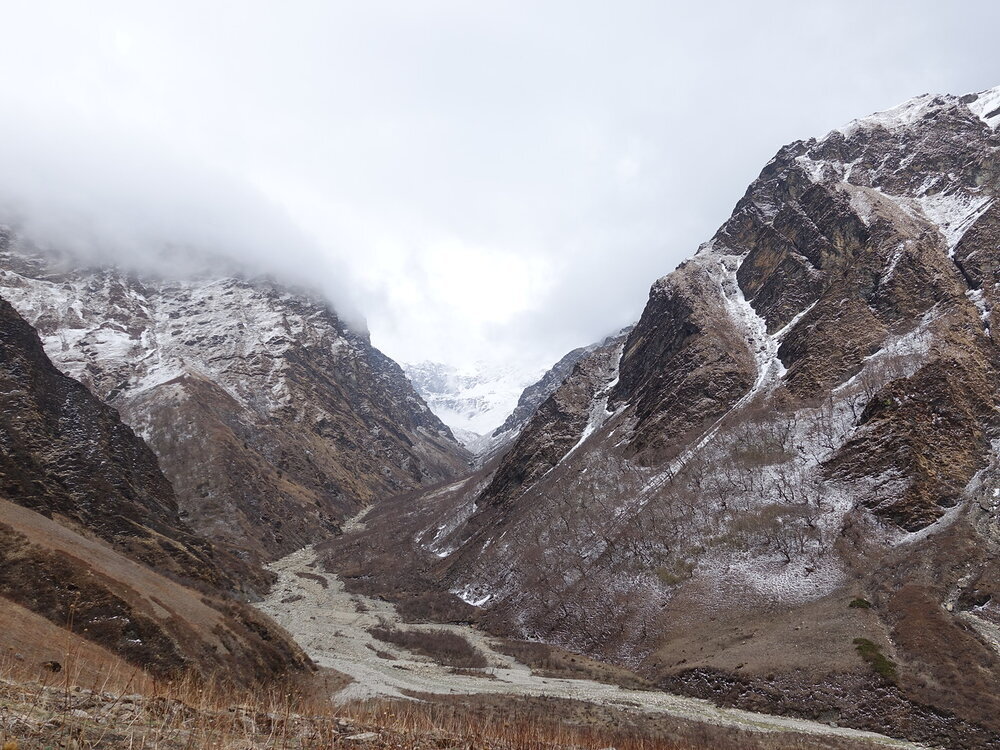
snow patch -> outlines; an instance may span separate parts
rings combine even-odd
[[[609,411],[607,407],[610,394],[619,381],[618,371],[624,348],[624,341],[619,347],[616,357],[612,380],[597,392],[591,404],[588,421],[578,441],[563,457],[559,463],[570,457],[578,448],[584,444],[589,437],[615,415],[627,408],[627,404],[621,404],[615,412]]]
[[[901,242],[891,253],[888,264],[882,278],[882,283],[885,284],[889,282],[894,275],[899,262],[906,252],[907,242]]]
[[[842,565],[829,554],[814,559],[808,556],[794,557],[790,562],[777,555],[768,555],[757,552],[733,563],[726,564],[715,561],[705,566],[705,573],[716,579],[729,579],[740,589],[748,589],[769,602],[800,603],[815,600],[832,591],[844,582],[845,577]]]
[[[841,163],[832,162],[827,160],[810,158],[809,156],[804,155],[796,158],[796,162],[805,170],[810,180],[815,183],[820,183],[825,182],[830,179],[839,179],[843,170]]]
[[[858,131],[879,128],[891,131],[911,126],[943,105],[941,98],[929,94],[925,94],[906,101],[892,108],[861,118],[853,120],[846,125],[836,129],[846,137],[850,137]]]
[[[990,335],[990,308],[981,288],[977,289],[971,289],[966,292],[966,296],[972,301],[979,311],[985,334],[988,336]]]
[[[964,503],[959,503],[945,510],[941,517],[927,526],[915,532],[910,532],[891,528],[891,537],[890,542],[895,546],[908,545],[927,538],[951,526],[958,517]]]
[[[482,607],[493,597],[493,593],[488,593],[482,594],[481,589],[477,592],[477,587],[469,585],[459,589],[454,589],[449,591],[466,603],[476,607]]]
[[[967,105],[971,111],[992,129],[996,129],[1000,123],[1000,86],[979,93],[975,100]]]
[[[862,369],[856,374],[833,389],[833,394],[837,395],[867,379],[872,380],[874,372],[880,369],[886,372],[885,377],[899,378],[912,376],[927,361],[934,338],[930,327],[939,316],[939,310],[932,308],[924,314],[916,327],[907,333],[889,337],[878,351],[864,359]]]
[[[876,215],[878,202],[874,197],[869,190],[850,185],[844,185],[848,193],[851,207],[854,213],[863,221],[866,226],[870,226]]]
[[[923,195],[915,200],[925,217],[935,224],[946,241],[949,257],[953,257],[955,249],[968,229],[982,216],[994,201],[989,195],[960,191],[950,193],[942,192],[931,195]]]

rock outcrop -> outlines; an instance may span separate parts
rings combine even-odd
[[[0,494],[46,516],[60,518],[86,529],[154,568],[223,588],[235,583],[223,573],[211,545],[194,535],[181,520],[172,488],[162,474],[153,453],[120,419],[116,411],[99,402],[84,386],[59,372],[46,357],[36,333],[5,300],[0,300],[0,386],[4,395],[0,427]]]
[[[514,409],[501,426],[494,430],[490,437],[490,447],[484,458],[488,459],[504,453],[517,438],[538,410],[573,372],[576,364],[599,348],[609,346],[614,340],[622,338],[631,330],[631,325],[598,343],[572,350],[555,363],[540,379],[523,390]]]

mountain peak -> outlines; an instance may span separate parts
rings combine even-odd
[[[980,92],[960,96],[948,94],[922,94],[909,99],[893,107],[851,121],[832,132],[838,132],[846,137],[850,137],[860,130],[879,128],[890,131],[894,131],[911,127],[922,119],[932,116],[940,111],[953,109],[964,105],[991,128],[995,129],[1000,122],[1000,86]]]
[[[467,446],[499,427],[515,408],[524,389],[539,379],[545,370],[514,365],[481,362],[461,367],[429,361],[402,365],[404,372],[437,417],[456,431],[456,436]]]

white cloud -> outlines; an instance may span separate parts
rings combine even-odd
[[[0,61],[0,193],[36,225],[66,241],[141,253],[161,244],[220,245],[277,271],[321,283],[343,307],[358,305],[369,319],[374,340],[399,359],[414,359],[414,350],[454,362],[512,356],[549,361],[639,315],[649,284],[685,257],[723,221],[751,178],[785,141],[824,133],[843,122],[925,91],[974,91],[999,84],[992,34],[1000,15],[993,3],[886,2],[710,4],[681,7],[649,0],[620,2],[393,2],[260,2],[32,2],[5,9]]]

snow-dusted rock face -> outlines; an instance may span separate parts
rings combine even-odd
[[[213,560],[211,547],[191,533],[179,516],[173,490],[158,468],[155,456],[120,420],[116,412],[96,399],[86,388],[58,371],[46,357],[36,334],[8,303],[0,297],[0,384],[3,394],[0,428],[0,495],[47,516],[61,516],[87,528],[122,551],[160,569],[228,588],[233,583]]]
[[[229,592],[263,590],[268,578],[199,537],[181,518],[172,487],[158,467],[155,455],[121,420],[116,410],[100,402],[87,388],[59,371],[47,357],[36,333],[8,302],[0,297],[0,601],[3,607],[3,628],[17,636],[15,605],[68,631],[64,639],[86,639],[120,656],[144,674],[173,678],[185,671],[236,682],[272,681],[306,669],[308,659],[275,624],[232,599]]]
[[[584,352],[561,383],[537,407],[518,433],[512,445],[501,457],[488,485],[479,495],[477,503],[484,508],[506,508],[523,494],[523,487],[530,486],[560,464],[606,421],[610,414],[607,408],[608,383],[613,381],[625,338],[623,334],[609,339],[602,344]]]
[[[488,446],[489,439],[516,407],[523,390],[537,380],[542,373],[509,366],[492,366],[484,362],[472,367],[460,368],[445,364],[427,361],[416,364],[404,364],[403,369],[417,391],[436,415],[455,432],[456,437],[474,452]]]
[[[578,363],[599,348],[608,346],[614,340],[622,338],[631,330],[631,325],[598,343],[575,349],[566,354],[547,371],[541,378],[524,389],[519,398],[516,406],[503,423],[490,436],[487,450],[481,454],[486,459],[501,455],[520,434],[538,410],[572,373]]]
[[[415,365],[404,364],[403,368],[416,389],[435,413],[451,428],[456,437],[475,457],[475,466],[481,466],[506,453],[539,408],[559,387],[572,372],[576,364],[600,347],[608,345],[613,339],[622,338],[632,328],[627,328],[601,342],[571,350],[539,377],[537,373],[514,367],[500,368],[481,365],[464,371],[441,363],[425,362]]]
[[[272,559],[337,531],[340,520],[372,500],[448,478],[465,468],[467,456],[411,387],[399,367],[342,323],[327,304],[267,280],[212,276],[182,280],[142,278],[111,269],[67,270],[58,258],[37,256],[6,231],[0,254],[0,291],[39,332],[47,352],[57,366],[119,410],[124,420],[151,445],[176,491],[182,515],[197,531],[261,558]]]
[[[681,689],[792,711],[827,712],[836,719],[975,748],[1000,741],[1000,664],[995,635],[1000,624],[997,518],[1000,354],[993,335],[1000,283],[1000,89],[969,96],[924,96],[816,139],[790,144],[769,161],[723,226],[690,260],[654,284],[642,318],[619,348],[586,358],[536,412],[508,453],[468,479],[400,507],[387,506],[368,516],[368,531],[333,550],[332,562],[388,566],[401,557],[410,580],[449,591],[482,609],[483,622],[499,630],[553,641],[626,662]],[[869,639],[897,663],[897,676],[882,683],[851,645],[858,636]],[[923,706],[934,706],[953,718],[944,724]],[[889,712],[864,709],[888,701],[896,708]]]
[[[992,360],[991,315],[998,288],[988,268],[970,273],[967,257],[983,252],[995,266],[996,243],[965,240],[968,231],[985,232],[996,223],[999,135],[969,107],[979,99],[923,96],[889,111],[859,120],[819,141],[798,142],[782,149],[748,190],[731,217],[693,259],[653,286],[648,306],[627,345],[612,402],[632,402],[638,419],[627,447],[642,463],[655,464],[684,452],[708,424],[767,394],[800,402],[844,394],[880,369],[881,385],[900,376],[932,377],[935,357],[971,376]],[[907,488],[884,495],[863,493],[877,513],[911,531],[933,522],[984,462],[988,448],[972,418],[950,436],[963,442],[962,457],[950,451],[920,456],[902,471]],[[890,471],[913,446],[904,435],[907,421],[894,413],[875,420],[873,412],[857,425],[836,462],[853,465],[858,476]],[[988,389],[980,390],[981,403],[961,408],[989,412]],[[915,340],[912,348],[896,342],[907,336]]]

